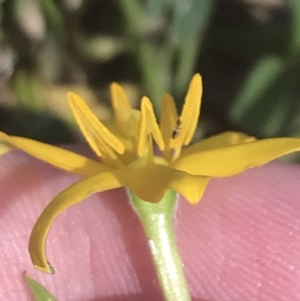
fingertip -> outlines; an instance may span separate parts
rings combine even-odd
[[[205,298],[215,300],[249,300],[253,299],[262,300],[296,300],[297,276],[300,272],[300,262],[297,254],[300,247],[300,201],[299,192],[300,170],[299,166],[276,163],[272,163],[260,168],[253,169],[233,177],[216,179],[212,180],[201,202],[191,210],[191,206],[182,200],[178,215],[178,239],[188,278],[192,288],[196,294]]]

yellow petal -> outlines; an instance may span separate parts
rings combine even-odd
[[[179,127],[180,127],[178,136],[172,141],[172,148],[177,149],[182,147],[182,145],[188,145],[192,139],[197,126],[198,121],[200,113],[201,100],[202,94],[202,80],[200,75],[196,74],[192,79],[185,99],[185,103],[183,108],[182,113],[179,119],[180,121]]]
[[[7,145],[0,142],[0,156],[4,155],[6,153],[11,150],[11,147]]]
[[[141,158],[143,156],[145,151],[146,147],[148,144],[149,135],[152,135],[160,150],[163,150],[165,145],[164,146],[164,141],[158,125],[155,116],[153,108],[151,101],[147,97],[143,97],[142,99],[141,106],[141,113],[139,125],[138,149],[138,154]]]
[[[49,273],[54,273],[54,271],[47,259],[45,245],[47,236],[51,226],[58,215],[69,207],[78,203],[93,193],[114,189],[124,185],[123,180],[123,174],[120,172],[115,173],[109,172],[104,172],[84,179],[74,184],[63,191],[53,199],[43,212],[34,226],[31,235],[29,245],[29,250],[33,264],[41,271]]]
[[[256,139],[255,137],[249,136],[243,133],[237,132],[227,132],[219,134],[218,134],[205,139],[198,142],[192,145],[187,147],[182,150],[181,155],[183,157],[187,155],[212,149],[223,147],[227,147],[228,146],[242,143],[247,142],[255,141]]]
[[[300,139],[296,138],[272,138],[270,139],[265,139],[224,147],[209,150],[201,152],[197,152],[178,158],[172,165],[173,167],[196,175],[206,175],[216,177],[223,177],[233,175],[241,172],[249,168],[263,165],[281,156],[300,150]]]
[[[111,86],[111,92],[112,106],[114,110],[116,123],[120,131],[124,136],[125,137],[129,137],[130,135],[131,130],[132,126],[132,116],[133,110],[125,93],[123,88],[119,85],[115,83],[114,82]],[[136,126],[137,128],[137,123]]]
[[[107,155],[111,156],[111,150],[113,150],[120,154],[123,154],[125,150],[124,146],[119,139],[112,134],[98,119],[92,112],[82,98],[74,93],[68,93],[69,103],[73,113],[80,128],[85,138],[91,147],[98,156],[103,156]]]
[[[107,171],[108,169],[106,166],[100,163],[83,156],[64,149],[57,147],[33,140],[25,138],[14,136],[9,136],[2,132],[0,132],[0,140],[4,141],[27,153],[32,156],[50,164],[61,169],[82,175],[86,176],[90,176],[103,171]]]
[[[159,202],[163,197],[167,189],[171,189],[183,195],[190,203],[195,204],[200,200],[211,177],[201,176],[194,176],[184,172],[176,170],[164,165],[147,165],[145,167],[130,171],[127,176],[127,185],[132,192],[142,199],[149,202]]]
[[[172,138],[172,134],[176,126],[177,120],[178,120],[178,116],[175,103],[171,95],[167,94],[163,94],[162,105],[161,114],[160,127],[161,131],[166,147],[169,146]]]

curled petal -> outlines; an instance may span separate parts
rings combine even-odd
[[[45,209],[34,226],[31,235],[29,245],[29,250],[33,264],[40,270],[47,273],[54,273],[53,269],[47,260],[45,246],[46,239],[51,226],[57,216],[69,207],[78,203],[92,194],[95,193],[117,188],[124,185],[124,177],[122,172],[114,172],[104,172],[84,179],[70,186],[55,197]]]
[[[109,168],[100,163],[83,156],[67,150],[30,139],[14,136],[9,136],[2,132],[0,132],[0,140],[4,141],[25,152],[41,160],[61,169],[82,175],[86,176],[90,176],[103,171],[107,171]]]
[[[182,170],[195,175],[205,175],[215,177],[225,177],[237,174],[249,168],[260,166],[287,154],[300,150],[300,139],[296,138],[271,138],[251,142],[247,142],[230,146],[213,149],[201,152],[195,152],[181,157],[174,162],[172,166],[177,169]]]
[[[201,198],[210,179],[210,177],[202,176],[194,176],[182,171],[176,170],[164,165],[147,165],[147,166],[134,170],[130,171],[127,176],[127,185],[132,192],[143,200],[154,203],[160,201],[163,197],[167,189],[171,189],[183,195],[190,203],[194,204],[198,202]]]
[[[231,145],[240,144],[246,142],[251,142],[256,140],[256,138],[252,136],[249,136],[243,133],[237,132],[223,132],[225,133],[218,134],[205,139],[183,149],[180,156],[184,156],[195,153],[223,147],[226,147]]]

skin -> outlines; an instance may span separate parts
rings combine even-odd
[[[47,275],[34,269],[27,250],[27,246],[31,230],[40,213],[56,194],[80,177],[60,171],[19,151],[12,151],[0,157],[0,245],[1,270],[0,275],[0,300],[21,301],[34,300],[24,282],[22,274],[24,270],[51,291],[58,301],[141,301],[152,300],[163,301],[155,274],[145,236],[138,219],[128,203],[123,188],[95,195],[68,210],[57,218],[49,234],[47,246],[48,258],[56,271],[56,275]],[[194,301],[255,301],[291,301],[300,300],[300,166],[272,163],[260,168],[255,168],[233,177],[213,180],[209,185],[204,197],[199,204],[193,206],[180,198],[175,220],[178,242],[192,296]]]

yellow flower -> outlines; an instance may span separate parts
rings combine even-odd
[[[164,94],[162,102],[162,116],[159,126],[156,120],[151,101],[146,97],[142,98],[140,111],[132,108],[122,88],[116,84],[112,84],[111,88],[112,104],[115,116],[114,123],[108,127],[98,120],[85,103],[79,96],[73,93],[68,93],[69,101],[72,111],[83,134],[90,146],[99,158],[98,162],[73,152],[21,137],[10,136],[0,132],[0,139],[20,149],[37,158],[64,170],[82,175],[84,178],[62,191],[44,210],[34,227],[30,240],[29,248],[32,260],[36,267],[45,272],[53,272],[52,268],[46,259],[45,243],[48,232],[55,218],[64,210],[88,197],[90,194],[125,186],[135,195],[147,202],[159,202],[169,188],[183,195],[192,204],[199,202],[211,177],[224,177],[233,175],[241,172],[248,168],[262,165],[276,158],[300,149],[300,139],[294,138],[279,138],[259,140],[241,133],[233,132],[228,132],[211,137],[186,148],[181,149],[190,143],[196,129],[200,111],[202,92],[202,81],[200,75],[196,73],[190,84],[181,115],[177,115],[174,101],[170,95]],[[161,152],[161,156],[153,155],[153,139]]]

